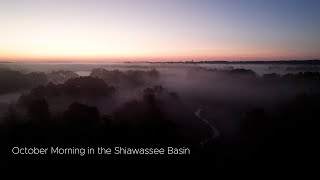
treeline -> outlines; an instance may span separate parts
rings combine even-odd
[[[270,61],[192,61],[194,60],[188,61],[178,61],[174,62],[170,61],[162,62],[142,62],[142,63],[161,64],[262,64],[281,65],[320,65],[320,61],[319,59],[316,59],[312,60],[288,60]],[[128,61],[127,63],[129,63]]]
[[[34,89],[28,94],[21,96],[17,104],[10,107],[4,118],[4,122],[1,127],[2,137],[5,137],[4,142],[11,143],[23,143],[32,144],[36,143],[46,145],[53,143],[95,144],[119,144],[136,146],[143,145],[177,145],[186,143],[190,145],[198,144],[199,140],[207,135],[205,125],[201,124],[181,101],[176,93],[170,92],[161,86],[156,86],[145,89],[141,94],[141,99],[137,99],[127,102],[120,106],[115,108],[110,114],[102,114],[96,106],[91,106],[85,103],[80,103],[78,99],[100,99],[111,100],[117,90],[113,87],[108,85],[100,79],[89,77],[81,77],[68,80],[66,83],[59,85],[50,84],[44,87],[39,87]],[[67,107],[59,113],[52,111],[52,107],[56,102],[62,100],[66,100]]]
[[[58,84],[58,83],[62,83],[71,78],[78,77],[79,77],[76,73],[69,71],[54,71],[50,73],[46,74],[42,72],[40,72],[22,73],[22,72],[4,68],[0,68],[0,94],[2,94],[14,92],[22,90],[27,90],[31,88],[46,84],[50,82]]]
[[[316,80],[316,81],[320,80],[320,72],[314,72],[310,71],[295,73],[289,73],[282,75],[276,73],[264,74],[260,76],[255,72],[253,70],[247,69],[232,69],[234,68],[226,69],[210,69],[199,67],[195,67],[197,68],[191,68],[188,73],[191,75],[194,74],[208,73],[212,73],[212,75],[222,75],[234,77],[239,77],[256,78],[260,80],[284,80],[282,81],[290,80],[294,81],[299,80],[307,81],[312,80]]]
[[[75,78],[80,76],[72,71],[63,71],[65,70],[53,71],[46,74],[42,72],[21,73],[22,72],[4,68],[0,68],[0,94],[10,93],[22,90],[28,90],[35,87],[49,83],[57,84],[61,84],[65,82],[70,79]],[[155,80],[159,78],[159,72],[154,69],[147,71],[131,70],[124,72],[117,70],[108,71],[108,70],[100,68],[92,70],[90,76],[95,77],[102,79],[109,84],[114,86],[127,87],[137,87],[148,84],[150,85],[150,82]]]

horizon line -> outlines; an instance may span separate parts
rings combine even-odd
[[[84,61],[70,60],[57,60],[31,61],[24,61],[20,60],[10,61],[5,60],[3,61],[0,60],[0,63],[80,63],[78,64],[85,63],[236,63],[240,62],[257,63],[262,62],[260,63],[267,62],[297,62],[316,61],[320,61],[320,59],[291,59],[289,60],[190,60],[166,61],[148,61],[144,60],[130,61],[108,61],[110,60],[105,61],[101,60],[102,61],[88,61],[82,60]]]

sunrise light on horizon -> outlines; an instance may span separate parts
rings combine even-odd
[[[314,0],[271,0],[267,1],[251,0],[163,0],[159,1],[153,0],[72,0],[68,1],[58,0],[54,1],[46,0],[1,0],[0,5],[0,20],[1,24],[0,37],[0,61],[44,61],[49,60],[62,61],[66,60],[81,61],[173,61],[196,60],[279,60],[320,59],[320,22],[318,18],[320,14],[320,1]]]

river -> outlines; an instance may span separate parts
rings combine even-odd
[[[201,116],[201,111],[203,111],[203,109],[202,108],[198,108],[195,112],[196,113],[194,113],[196,117],[208,126],[211,130],[211,136],[200,142],[201,146],[203,146],[212,141],[218,137],[220,136],[220,131],[215,127],[206,119]]]

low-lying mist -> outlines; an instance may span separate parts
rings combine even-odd
[[[226,163],[235,163],[239,157],[249,157],[253,160],[263,152],[275,146],[283,147],[283,151],[294,144],[294,138],[299,137],[304,144],[315,138],[314,130],[318,125],[319,114],[316,112],[320,101],[320,73],[311,69],[292,73],[282,69],[282,73],[275,73],[269,65],[269,72],[264,74],[258,73],[249,68],[238,68],[230,66],[226,68],[209,67],[191,64],[162,64],[110,64],[68,64],[67,66],[57,65],[53,68],[48,64],[43,69],[39,68],[31,70],[30,66],[8,66],[0,68],[0,99],[1,127],[2,137],[6,137],[6,143],[38,143],[42,144],[59,143],[122,144],[134,146],[163,145],[191,146],[199,154],[217,158]],[[41,64],[34,67],[41,67],[45,65]]]

